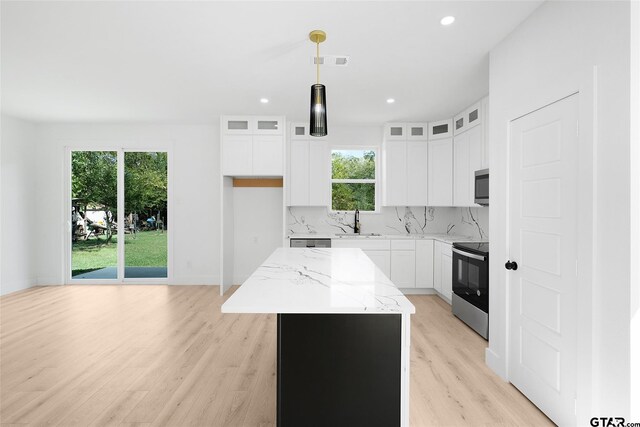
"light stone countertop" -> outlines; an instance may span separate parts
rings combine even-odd
[[[335,234],[319,233],[315,234],[301,233],[295,233],[287,235],[287,238],[314,239],[374,239],[391,240],[412,239],[416,240],[425,239],[432,239],[451,244],[457,242],[476,242],[487,241],[469,236],[441,234],[392,234],[372,235],[342,234]]]
[[[222,306],[222,313],[361,313],[390,313],[411,314],[415,313],[415,307],[369,258],[360,248],[278,248],[270,256],[229,298]]]

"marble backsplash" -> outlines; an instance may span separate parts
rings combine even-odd
[[[489,207],[383,207],[379,213],[360,213],[361,233],[400,234],[446,234],[464,236],[469,236],[483,240],[489,240],[488,229]],[[332,212],[323,207],[288,207],[287,218],[287,233],[332,234],[336,233],[343,234],[353,233],[354,223],[354,214],[350,212]]]

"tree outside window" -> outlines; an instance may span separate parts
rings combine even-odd
[[[376,151],[368,149],[361,150],[332,150],[332,211],[353,211],[357,208],[361,211],[376,211]]]

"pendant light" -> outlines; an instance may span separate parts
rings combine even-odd
[[[310,119],[310,135],[316,137],[322,137],[327,135],[327,124],[326,101],[326,90],[324,85],[320,84],[320,69],[319,44],[326,40],[326,33],[320,30],[314,30],[309,35],[309,39],[316,44],[316,57],[317,79],[317,83],[311,86]]]

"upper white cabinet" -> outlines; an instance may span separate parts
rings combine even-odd
[[[237,175],[251,175],[253,170],[253,137],[250,135],[227,135],[223,137],[222,164],[223,174],[232,176]]]
[[[383,145],[383,206],[427,206],[427,172],[426,168],[428,151],[427,146],[427,137],[428,127],[426,123],[395,123],[385,125],[385,137]]]
[[[291,126],[291,136],[289,161],[290,165],[289,169],[290,173],[287,181],[289,190],[289,206],[328,206],[330,197],[330,156],[327,138],[316,138],[308,136],[308,125],[295,123]]]
[[[475,171],[483,168],[484,147],[483,146],[483,130],[481,126],[477,126],[469,130],[454,137],[453,144],[454,155],[453,204],[456,206],[477,206],[474,201]]]
[[[222,174],[228,176],[282,176],[284,169],[284,135],[283,130],[284,118],[278,117],[232,116],[223,116],[221,120]]]
[[[390,140],[384,142],[383,149],[383,204],[386,206],[406,206],[407,200],[407,141]]]
[[[449,138],[453,135],[453,119],[448,119],[435,122],[430,122],[428,126],[428,139],[433,140]]]
[[[482,127],[483,131],[484,147],[482,169],[489,168],[489,148],[490,144],[489,125],[489,96],[482,99],[483,125]]]
[[[488,97],[469,107],[454,118],[454,128],[453,153],[454,170],[453,205],[458,206],[477,206],[474,201],[475,171],[488,167],[488,144],[487,123]]]
[[[384,138],[386,140],[407,140],[406,131],[406,124],[402,123],[391,123],[385,125]]]
[[[427,165],[428,161],[428,143],[425,141],[415,141],[411,140],[406,143],[407,158],[406,163],[406,199],[405,206],[428,206],[428,169]]]
[[[230,135],[237,134],[246,134],[251,135],[255,134],[268,135],[280,135],[284,134],[284,118],[271,116],[224,116],[222,119],[222,133]]]
[[[284,138],[279,135],[253,135],[253,175],[260,176],[282,176],[284,167]]]
[[[253,117],[245,116],[226,116],[222,118],[222,133],[227,135],[240,134],[250,135],[253,133],[254,121]]]
[[[479,101],[466,109],[454,117],[453,121],[454,131],[454,136],[466,131],[474,127],[483,123],[485,106],[486,103],[484,99]]]
[[[423,141],[428,139],[428,123],[408,123],[404,126],[406,126],[406,130],[407,140],[423,140]]]
[[[429,141],[428,146],[428,206],[453,206],[453,138],[447,138],[433,141]]]
[[[267,135],[284,135],[284,120],[279,117],[256,117],[254,123],[255,123],[254,134]]]
[[[309,131],[309,123],[292,123],[291,125],[290,140],[306,140],[310,138]]]

